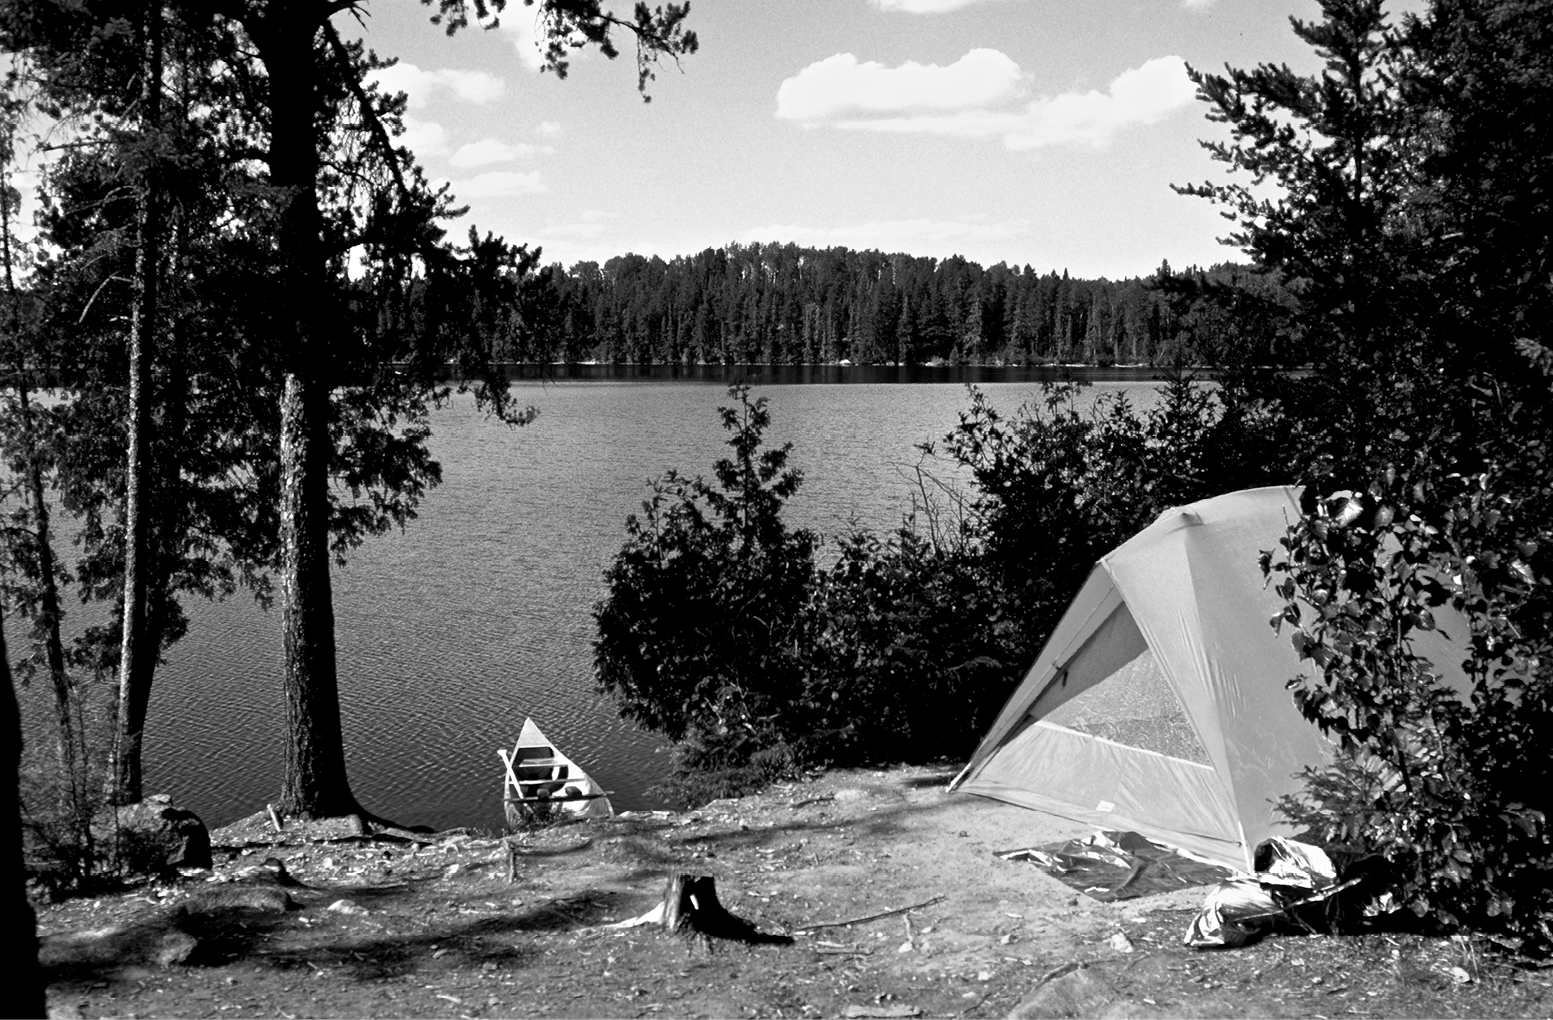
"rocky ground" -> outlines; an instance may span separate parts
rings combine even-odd
[[[1202,898],[1201,888],[1101,905],[1029,865],[995,858],[993,850],[1049,843],[1084,833],[1077,823],[965,795],[943,793],[949,775],[924,768],[840,773],[695,811],[562,826],[518,837],[515,859],[495,832],[355,834],[341,827],[304,826],[277,833],[263,813],[214,833],[215,868],[168,883],[41,907],[38,918],[54,1016],[839,1017],[1148,1016],[1546,1016],[1553,1008],[1548,971],[1514,963],[1475,942],[1383,933],[1354,937],[1273,937],[1246,949],[1212,952],[1186,950],[1179,940]],[[711,875],[728,910],[791,942],[754,944],[672,936],[658,926],[608,927],[651,910],[672,873]]]

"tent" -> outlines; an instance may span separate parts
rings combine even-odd
[[[1035,661],[951,787],[1111,829],[1130,829],[1232,867],[1250,869],[1254,846],[1268,836],[1294,834],[1274,812],[1273,802],[1299,788],[1298,772],[1327,758],[1331,745],[1299,713],[1285,684],[1313,667],[1296,656],[1287,627],[1276,634],[1268,620],[1283,607],[1258,570],[1259,551],[1274,548],[1288,523],[1299,518],[1296,489],[1272,487],[1234,492],[1171,510],[1099,561]],[[1442,635],[1430,633],[1414,644],[1456,688],[1463,689],[1460,660]]]

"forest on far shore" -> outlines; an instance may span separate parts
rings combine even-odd
[[[1149,278],[1087,280],[1000,263],[987,268],[957,255],[945,259],[789,244],[732,244],[669,260],[627,253],[599,263],[554,264],[524,280],[521,314],[512,316],[501,360],[665,364],[871,364],[1110,365],[1247,364],[1287,366],[1306,362],[1289,314],[1293,301],[1276,277],[1233,264],[1176,272],[1166,262]]]

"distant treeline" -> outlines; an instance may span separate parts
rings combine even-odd
[[[670,260],[631,254],[570,267],[552,265],[524,282],[524,328],[511,330],[502,359],[516,361],[712,364],[928,364],[1220,364],[1229,361],[1276,365],[1300,364],[1299,345],[1286,326],[1291,299],[1273,279],[1234,264],[1176,274],[1166,263],[1154,276],[1120,281],[1078,279],[1000,263],[987,268],[958,256],[941,259],[838,248],[817,249],[788,244],[736,244]]]

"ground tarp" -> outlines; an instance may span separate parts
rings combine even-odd
[[[1066,884],[1101,902],[1129,899],[1194,886],[1215,884],[1230,878],[1231,872],[1226,868],[1194,859],[1134,832],[1101,831],[1088,836],[1045,847],[1015,849],[995,852],[995,856],[1008,861],[1025,861],[1047,872]]]

